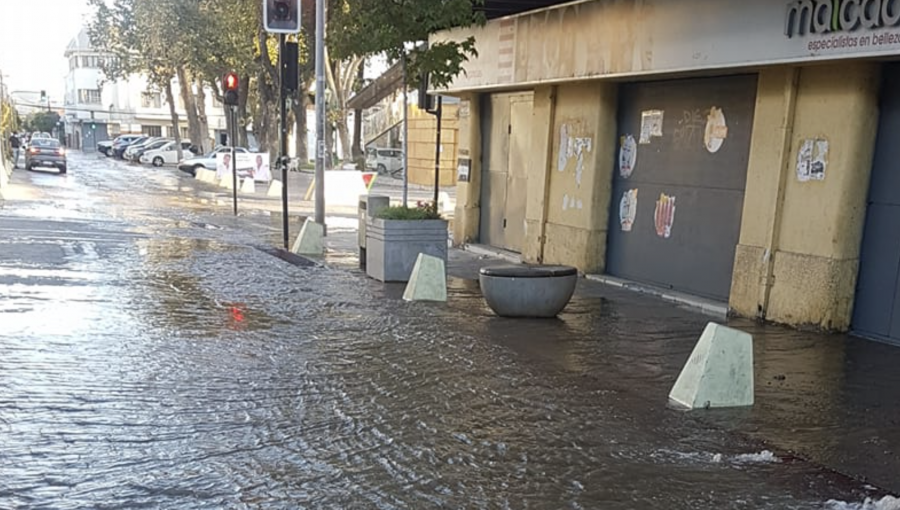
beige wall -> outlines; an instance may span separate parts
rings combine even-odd
[[[471,162],[469,182],[457,182],[457,199],[453,225],[453,243],[458,246],[477,241],[480,225],[481,155],[480,96],[476,94],[466,94],[461,96],[458,115],[459,120],[458,133],[457,162],[461,159],[469,159]]]
[[[737,251],[730,306],[736,313],[797,325],[810,325],[839,330],[848,329],[851,316],[878,116],[879,64],[858,62],[789,69],[785,67],[761,72],[740,243]],[[829,143],[828,161],[824,180],[801,182],[797,177],[797,159],[804,140],[825,140]]]
[[[586,82],[556,87],[540,87],[534,91],[533,114],[531,118],[531,145],[525,161],[528,180],[526,204],[526,229],[522,257],[525,262],[573,265],[586,272],[601,272],[604,265],[608,216],[615,148],[616,85],[611,83]],[[460,157],[472,156],[471,182],[458,184],[457,206],[454,238],[459,245],[478,239],[478,215],[480,211],[480,116],[474,100],[464,104],[460,127]],[[563,126],[572,142],[561,147]]]
[[[617,100],[617,86],[612,83],[595,81],[559,86],[557,90],[555,113],[550,136],[551,149],[549,163],[544,169],[549,175],[549,189],[546,202],[546,237],[543,250],[543,263],[573,265],[586,272],[596,273],[604,271],[609,206],[614,165]]]
[[[410,106],[409,117],[409,181],[415,184],[433,186],[434,182],[435,163],[436,117],[414,106]],[[443,107],[441,138],[442,153],[441,155],[440,186],[452,186],[456,184],[456,163],[458,139],[459,115],[459,107],[453,104],[445,105]]]

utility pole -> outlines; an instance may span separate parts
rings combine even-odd
[[[325,0],[316,0],[315,64],[316,86],[316,150],[315,181],[316,185],[315,194],[315,222],[325,227],[325,191],[324,187],[325,175],[325,159],[326,155],[325,138],[325,91],[326,85],[324,60]]]
[[[286,104],[289,96],[286,91],[285,85],[287,68],[286,51],[286,35],[283,33],[279,33],[279,70],[280,84],[279,88],[280,108],[280,164],[282,171],[282,212],[283,242],[285,250],[289,250],[289,220],[288,197],[288,144]]]
[[[403,78],[402,82],[403,92],[402,96],[403,100],[403,141],[402,145],[403,159],[403,175],[402,198],[402,207],[408,207],[408,163],[409,159],[408,144],[408,68],[405,48],[402,57]]]

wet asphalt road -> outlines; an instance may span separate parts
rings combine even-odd
[[[248,212],[235,220],[227,208],[203,203],[190,180],[169,169],[148,169],[73,153],[68,176],[37,172],[17,176],[13,197],[0,208],[0,508],[107,509],[156,508],[622,508],[858,508],[872,490],[807,464],[778,458],[759,446],[644,399],[616,375],[622,361],[602,356],[604,334],[620,324],[614,304],[582,297],[573,303],[564,322],[511,323],[490,317],[473,282],[452,280],[449,305],[403,303],[395,286],[382,286],[345,267],[296,268],[255,248],[279,242],[278,220]],[[650,374],[661,372],[665,352],[645,352],[637,369]],[[654,335],[682,334],[697,324],[672,323],[673,331],[654,331]]]

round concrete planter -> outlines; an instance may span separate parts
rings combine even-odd
[[[482,269],[479,277],[482,294],[490,307],[498,316],[516,318],[554,318],[566,307],[574,292],[578,277],[576,268],[565,266],[512,266],[487,267]]]

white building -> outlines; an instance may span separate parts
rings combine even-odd
[[[126,133],[140,133],[152,136],[173,136],[170,110],[164,93],[153,89],[145,76],[137,75],[115,81],[109,81],[102,70],[105,60],[110,57],[93,48],[86,30],[82,30],[68,45],[65,55],[69,62],[69,71],[66,77],[65,108],[66,139],[68,146],[90,152],[96,150],[96,143]],[[222,105],[215,100],[211,90],[207,90],[205,103],[210,132],[208,145],[227,129]],[[188,139],[187,118],[180,92],[180,84],[175,80],[173,86],[182,138]]]

